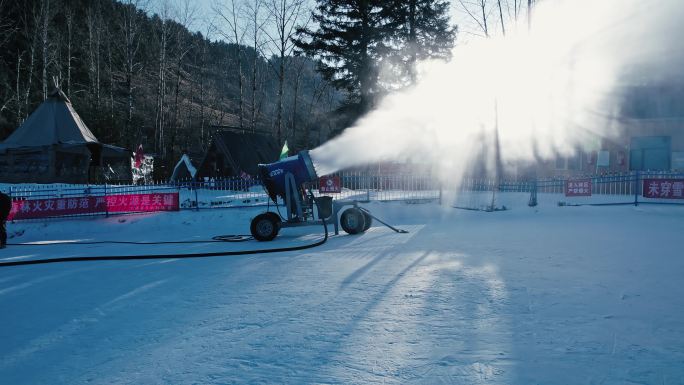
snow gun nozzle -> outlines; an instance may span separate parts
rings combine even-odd
[[[316,180],[318,178],[308,150],[302,150],[299,154],[282,159],[277,162],[266,164],[259,164],[258,167],[264,186],[270,198],[277,203],[278,195],[285,200],[286,182],[287,175],[292,175],[296,186],[300,188],[306,183]]]

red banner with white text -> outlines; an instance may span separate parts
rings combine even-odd
[[[7,220],[37,219],[42,218],[93,214],[138,212],[179,211],[179,193],[174,193],[128,194],[103,196],[98,197],[62,198],[49,199],[21,200],[13,201],[12,209]]]
[[[684,199],[684,179],[643,179],[643,197],[648,198],[671,199]]]
[[[567,180],[565,186],[565,197],[584,196],[592,196],[592,183],[591,179],[578,179],[576,180]]]

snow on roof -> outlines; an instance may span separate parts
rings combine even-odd
[[[186,167],[192,178],[196,177],[197,171],[197,170],[193,165],[191,160],[187,154],[183,154],[183,155],[179,161],[174,168],[174,170],[171,179],[173,181],[177,179],[179,169],[181,165],[185,164]]]

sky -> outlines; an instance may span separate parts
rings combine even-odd
[[[451,16],[452,24],[457,24],[460,32],[457,40],[457,44],[469,41],[481,34],[481,30],[468,14],[464,11],[458,0],[451,1],[452,9]],[[214,12],[212,10],[212,6],[217,0],[194,0],[197,7],[197,17],[190,29],[197,30],[206,34],[207,27],[211,20],[215,18]],[[152,0],[152,12],[154,12],[155,4],[161,0]],[[220,35],[210,36],[213,39],[219,39]],[[184,1],[182,0],[171,0],[172,3]]]

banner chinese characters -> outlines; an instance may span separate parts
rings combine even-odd
[[[592,183],[591,179],[579,179],[577,180],[567,180],[565,188],[565,197],[582,196],[592,196]]]
[[[15,200],[7,220],[34,219],[67,216],[110,213],[173,211],[179,211],[179,198],[178,193],[155,193],[151,194],[134,194],[93,197],[65,198],[26,200]]]
[[[179,204],[178,193],[166,193],[162,194],[137,194],[113,195],[105,197],[108,212],[112,213],[135,212],[179,211]]]
[[[671,199],[684,199],[684,179],[643,179],[643,197],[648,198]]]

